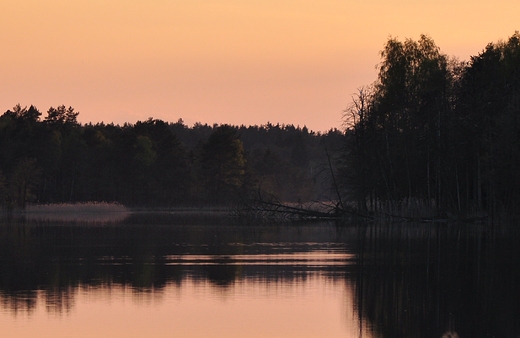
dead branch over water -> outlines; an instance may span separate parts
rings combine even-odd
[[[367,221],[384,221],[421,222],[425,223],[438,222],[461,222],[474,223],[483,222],[488,220],[488,215],[481,213],[475,213],[462,216],[448,213],[440,213],[435,209],[425,207],[423,202],[415,201],[387,202],[378,204],[377,208],[364,212],[358,211],[355,207],[355,203],[328,201],[330,202],[284,203],[271,196],[264,197],[260,194],[257,196],[244,199],[232,209],[231,213],[232,217],[255,219],[297,220],[318,219],[329,219],[344,220]]]
[[[271,196],[265,197],[258,193],[258,196],[242,199],[240,203],[235,207],[231,214],[235,217],[258,219],[280,219],[293,220],[316,219],[332,219],[355,218],[371,219],[373,216],[360,214],[353,209],[342,208],[338,202],[318,202],[296,203],[284,203]]]

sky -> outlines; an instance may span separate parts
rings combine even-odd
[[[439,0],[435,1],[387,0],[74,0],[1,0],[0,8],[0,111],[4,112],[17,104],[36,107],[45,114],[49,107],[62,105],[75,107],[80,123],[132,123],[152,117],[173,123],[181,119],[190,126],[197,122],[210,124],[257,125],[269,123],[291,124],[319,131],[341,128],[343,112],[358,88],[376,81],[379,54],[389,37],[419,39],[421,33],[430,36],[445,54],[465,60],[481,52],[488,43],[507,39],[520,28],[518,0]]]

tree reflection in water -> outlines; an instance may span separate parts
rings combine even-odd
[[[18,220],[5,221],[0,227],[0,297],[3,307],[14,311],[33,312],[39,299],[44,301],[49,311],[66,312],[73,308],[75,294],[82,289],[121,287],[130,289],[135,293],[160,293],[167,285],[180,287],[187,281],[208,281],[216,287],[225,289],[238,281],[247,279],[272,283],[280,282],[293,283],[317,275],[333,280],[344,280],[345,264],[352,256],[340,255],[337,259],[325,262],[311,261],[306,257],[294,258],[293,252],[345,252],[346,241],[331,223],[304,225],[249,224],[235,223],[227,218],[199,217],[154,213],[150,214],[135,214],[123,222],[107,223],[74,223],[45,220],[41,222]],[[249,257],[258,257],[266,255],[252,261]]]
[[[373,224],[360,228],[358,260],[356,278],[356,306],[360,316],[369,322],[375,337],[518,337],[520,330],[520,259],[519,232],[514,229],[501,229],[475,224],[405,224]]]
[[[130,217],[123,222],[99,224],[75,224],[47,221],[39,223],[15,220],[4,221],[0,227],[0,305],[13,314],[34,312],[38,303],[44,303],[48,312],[65,313],[73,310],[78,293],[97,289],[109,291],[113,288],[128,290],[140,301],[161,298],[166,288],[209,283],[223,293],[245,283],[260,283],[264,285],[295,285],[316,277],[345,285],[354,294],[354,303],[345,300],[348,314],[355,310],[359,318],[359,336],[390,338],[397,337],[517,337],[520,332],[520,268],[520,232],[509,229],[491,228],[483,225],[439,224],[334,224],[326,223],[272,224],[250,224],[234,223],[226,218],[182,217],[166,214],[136,215]]]

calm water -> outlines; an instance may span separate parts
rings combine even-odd
[[[162,214],[134,214],[125,219],[109,222],[29,221],[5,220],[0,223],[0,325],[1,337],[315,337],[520,337],[520,237],[516,231],[492,229],[477,225],[381,224],[359,225],[316,222],[289,224],[244,224],[224,218],[211,218]]]

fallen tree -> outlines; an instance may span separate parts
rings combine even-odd
[[[372,215],[365,215],[357,212],[355,209],[347,207],[338,202],[318,202],[296,203],[282,203],[273,196],[263,196],[260,192],[254,196],[242,199],[232,210],[232,216],[241,218],[264,219],[285,219],[289,220],[302,219],[343,219],[347,218],[368,219],[372,219]]]

